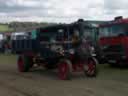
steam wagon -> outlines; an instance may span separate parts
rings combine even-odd
[[[21,72],[28,72],[33,66],[35,64],[39,66],[43,66],[46,69],[57,69],[58,78],[62,80],[70,79],[73,72],[83,72],[89,77],[95,77],[97,73],[97,69],[96,64],[97,66],[97,61],[95,58],[96,54],[95,53],[95,49],[89,38],[89,36],[85,34],[86,32],[85,30],[87,27],[88,26],[81,21],[78,22],[70,24],[61,24],[53,25],[45,27],[39,28],[29,33],[28,38],[21,39],[19,40],[13,40],[12,43],[12,48],[14,48],[14,50],[18,50],[18,58],[17,62],[18,70]]]

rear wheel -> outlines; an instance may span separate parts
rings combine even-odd
[[[61,60],[59,64],[58,65],[58,76],[60,80],[67,80],[71,79],[71,75],[72,65],[70,61],[68,60]]]
[[[90,60],[89,58],[86,64],[84,64],[84,71],[86,75],[86,76],[91,77],[96,77],[97,73],[97,68],[96,67],[97,63],[96,59],[92,58]]]
[[[18,59],[17,63],[19,72],[28,72],[29,70],[33,65],[32,58],[28,56],[20,55],[18,58]]]

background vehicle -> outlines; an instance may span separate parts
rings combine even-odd
[[[17,62],[19,71],[22,72],[27,72],[33,65],[34,64],[45,67],[47,69],[58,69],[58,77],[62,80],[69,79],[71,75],[71,73],[75,71],[75,72],[84,71],[87,76],[92,77],[96,76],[97,72],[96,67],[97,62],[93,54],[94,49],[91,43],[87,42],[90,39],[87,39],[84,30],[87,27],[84,25],[82,25],[82,22],[76,22],[78,23],[68,24],[63,24],[55,25],[37,29],[32,32],[31,33],[31,38],[28,39],[18,40],[13,41],[13,45],[17,46],[15,50],[19,49],[19,57]],[[84,36],[83,34],[84,32]]]
[[[28,44],[24,42],[27,42],[27,40],[31,41],[28,39],[32,38],[30,36],[30,32],[15,32],[11,34],[10,40],[12,49],[12,53],[17,53],[21,51],[22,50],[23,52],[23,49],[25,49],[29,46],[26,45]],[[27,47],[25,48],[23,47]],[[19,46],[20,46],[20,47],[19,48]]]
[[[128,19],[123,19],[122,17],[118,17],[113,21],[111,21],[105,24],[100,25],[100,38],[99,42],[102,52],[102,57],[105,61],[105,62],[110,64],[113,65],[124,66],[128,65],[128,43],[127,45],[128,39]]]

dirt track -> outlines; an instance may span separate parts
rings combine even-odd
[[[96,78],[88,78],[83,75],[85,74],[73,75],[73,76],[72,80],[66,81],[62,81],[57,79],[56,72],[50,71],[44,71],[40,69],[32,70],[31,72],[27,73],[20,73],[17,71],[15,57],[16,56],[12,56],[11,58],[8,56],[1,57],[0,60],[0,96],[128,96],[128,68],[127,70],[113,69],[106,65],[101,65],[99,66],[100,72],[98,77]]]

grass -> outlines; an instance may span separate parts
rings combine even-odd
[[[105,65],[98,65],[99,73],[98,79],[107,80],[114,80],[123,82],[127,82],[128,84],[128,75],[127,77],[128,73],[128,68],[122,69],[124,68],[116,68],[112,67],[108,64],[103,64]]]
[[[12,55],[0,54],[0,65],[1,63],[4,64],[16,64],[16,56],[14,55]]]
[[[0,32],[6,32],[13,31],[13,29],[8,27],[8,25],[0,25]]]

